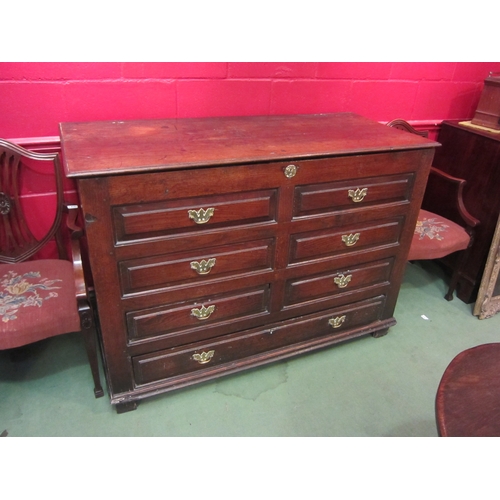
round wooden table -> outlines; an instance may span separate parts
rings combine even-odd
[[[465,350],[454,358],[445,371],[438,388],[436,399],[436,415],[438,431],[441,436],[456,437],[487,437],[500,436],[500,342],[482,345]]]

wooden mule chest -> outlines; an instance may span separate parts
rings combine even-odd
[[[77,180],[100,319],[104,364],[111,401],[119,412],[134,409],[143,398],[369,334],[380,336],[396,323],[393,314],[420,205],[436,143],[349,113],[342,114],[62,123],[60,128],[66,176]]]

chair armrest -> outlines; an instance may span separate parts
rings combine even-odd
[[[88,300],[88,294],[84,271],[80,240],[83,235],[83,228],[77,224],[78,210],[78,205],[65,203],[64,206],[64,210],[67,214],[66,221],[66,225],[70,234],[71,261],[73,265],[76,293],[77,300],[83,299]]]
[[[78,216],[78,205],[66,203],[64,203],[64,210],[67,214],[66,225],[70,231],[71,239],[80,239],[83,235],[83,228],[78,225],[76,221]]]
[[[464,203],[463,196],[463,191],[466,184],[466,180],[452,176],[435,167],[431,167],[427,185],[424,197],[422,204],[422,208],[447,218],[465,227],[470,234],[475,227],[481,222],[471,214],[467,209]]]

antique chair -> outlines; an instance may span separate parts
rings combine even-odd
[[[63,200],[63,180],[58,153],[34,153],[0,138],[0,350],[11,349],[33,343],[56,335],[78,331],[82,331],[93,378],[95,398],[103,396],[98,367],[95,313],[87,289],[80,250],[80,241],[83,231],[76,224],[78,205],[66,205]],[[29,196],[30,190],[30,175],[37,177],[35,183],[47,177],[46,172],[56,181],[54,218],[49,217],[49,230],[43,231],[45,217],[35,213]],[[63,228],[62,219],[66,219],[67,228]],[[68,260],[69,249],[73,258]],[[57,252],[59,258],[54,258]]]
[[[431,167],[424,197],[418,218],[408,258],[409,261],[439,259],[456,253],[449,287],[445,297],[448,301],[452,300],[454,291],[463,272],[468,253],[473,242],[474,229],[480,222],[468,212],[463,202],[463,191],[466,181],[449,175],[435,167]],[[398,119],[390,122],[386,125],[402,130],[427,137],[427,131],[419,132],[404,120]]]

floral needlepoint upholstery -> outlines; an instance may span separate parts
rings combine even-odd
[[[6,349],[16,347],[35,341],[52,336],[55,330],[60,331],[71,332],[80,330],[80,322],[76,305],[73,266],[69,261],[52,259],[27,261],[13,265],[7,264],[0,264],[0,349]]]
[[[453,222],[436,214],[424,210],[420,210],[409,254],[408,260],[421,260],[441,258],[449,254],[457,251],[466,249],[469,245],[470,237],[464,228]]]

